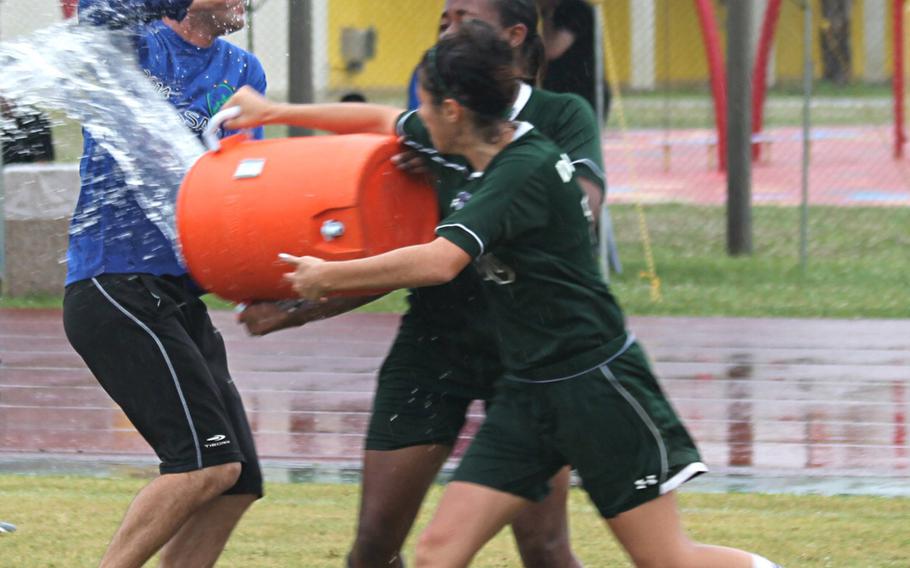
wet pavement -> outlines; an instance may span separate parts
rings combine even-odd
[[[699,490],[867,493],[910,496],[910,443],[907,436],[907,417],[910,412],[910,321],[882,320],[875,321],[641,317],[631,319],[629,324],[649,352],[664,386],[699,445],[714,474],[696,481]],[[384,314],[353,314],[260,338],[248,338],[229,312],[214,312],[213,318],[226,339],[232,373],[245,401],[259,449],[271,477],[303,481],[356,479],[376,372],[393,337],[399,318]],[[154,456],[119,409],[109,400],[65,340],[58,310],[0,310],[0,471],[58,471],[101,475],[155,464]],[[456,454],[461,452],[482,418],[482,407],[475,405]]]

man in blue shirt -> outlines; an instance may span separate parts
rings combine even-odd
[[[137,194],[149,188],[130,186],[114,159],[86,132],[81,170],[82,186],[71,229],[63,323],[69,339],[97,379],[159,456],[161,475],[144,488],[134,500],[102,559],[101,567],[141,566],[160,549],[162,566],[213,566],[234,527],[251,503],[262,496],[262,477],[248,421],[240,398],[228,371],[223,339],[211,323],[196,286],[181,263],[170,240],[140,204]],[[247,84],[263,93],[267,82],[261,65],[254,56],[219,38],[244,26],[244,0],[80,0],[80,20],[93,25],[130,28],[140,64],[159,93],[174,105],[188,127],[199,133],[235,90]]]

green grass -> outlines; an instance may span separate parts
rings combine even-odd
[[[753,208],[754,254],[748,257],[731,258],[725,252],[725,208],[681,205],[650,205],[643,207],[661,285],[662,301],[657,304],[650,299],[650,282],[639,275],[646,267],[636,208],[628,204],[610,207],[625,272],[611,277],[611,284],[626,312],[637,315],[744,316],[874,318],[910,318],[910,288],[906,285],[910,267],[910,208],[813,207],[810,211],[808,267],[804,273],[799,267],[799,211],[795,208],[759,207]],[[404,292],[396,292],[360,309],[369,312],[400,312],[405,309]],[[59,297],[17,299],[0,298],[0,307],[60,307]],[[230,309],[233,305],[210,296],[206,298],[213,309]]]
[[[51,296],[41,295],[39,296],[15,297],[15,298],[0,296],[0,308],[45,309],[62,308],[62,297],[58,296]]]
[[[816,80],[813,84],[813,95],[818,96],[839,98],[844,100],[868,98],[890,98],[894,93],[889,82],[879,83],[869,83],[862,81],[858,81],[843,85],[839,85],[827,80]],[[659,84],[652,90],[642,90],[626,87],[622,88],[622,95],[627,98],[654,99],[682,99],[696,97],[711,97],[710,84],[707,80],[703,82],[680,83],[668,86],[664,84]],[[783,96],[803,96],[803,86],[802,79],[797,80],[783,80],[770,87],[767,92],[768,97]]]
[[[709,84],[674,87],[670,89],[658,88],[652,91],[626,91],[621,94],[625,123],[628,128],[682,129],[687,128],[714,128],[714,109]],[[841,86],[824,81],[814,83],[811,115],[813,127],[853,125],[880,125],[893,124],[893,100],[890,85],[857,83]],[[803,88],[800,82],[779,84],[768,91],[764,112],[765,127],[800,126],[802,122]],[[607,130],[617,131],[621,126],[618,108],[620,97],[614,96]]]
[[[910,318],[910,289],[906,285],[906,275],[910,273],[910,230],[910,208],[866,208],[812,207],[809,218],[809,262],[805,273],[799,267],[799,212],[796,208],[760,207],[753,208],[753,256],[732,258],[725,253],[726,220],[723,208],[674,205],[658,205],[644,207],[663,298],[658,304],[651,300],[649,281],[639,276],[646,269],[636,210],[633,206],[610,207],[625,272],[612,276],[611,285],[628,313],[656,315]]]
[[[682,96],[632,96],[624,98],[622,102],[623,113],[627,129],[667,129],[714,128],[714,105],[708,93],[700,95]],[[814,128],[852,125],[856,126],[887,125],[893,124],[891,98],[870,96],[849,99],[834,97],[817,96],[812,100],[811,120]],[[771,94],[765,104],[764,123],[766,127],[800,126],[802,122],[802,95]],[[608,120],[607,132],[618,132],[621,127],[618,102],[614,100]]]
[[[688,532],[697,540],[739,547],[762,553],[787,567],[905,567],[910,548],[906,527],[910,525],[910,501],[904,499],[736,494],[723,495],[682,493],[681,504]],[[107,479],[48,477],[0,476],[0,519],[19,525],[17,533],[0,536],[0,564],[19,568],[88,566],[96,564],[132,497],[145,482],[138,479]],[[353,534],[359,491],[357,485],[270,484],[265,499],[255,505],[236,531],[219,565],[228,566],[335,568],[341,566]],[[576,489],[571,493],[570,510],[574,548],[586,566],[630,566],[582,492]],[[520,565],[509,534],[505,531],[486,547],[473,565],[480,567],[511,567]],[[426,524],[440,494],[435,488],[414,532]],[[412,559],[413,533],[405,551]]]

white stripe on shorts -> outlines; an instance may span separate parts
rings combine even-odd
[[[698,474],[704,473],[708,472],[708,468],[703,462],[694,462],[689,464],[668,480],[660,485],[660,494],[663,495],[673,491]]]
[[[620,383],[608,366],[604,365],[600,367],[601,372],[608,381],[623,397],[633,408],[653,435],[658,446],[661,464],[660,485],[662,486],[667,482],[668,468],[668,457],[665,445],[661,436],[659,430],[645,410],[639,403]]]
[[[183,408],[191,433],[196,451],[197,465],[200,470],[203,466],[202,457],[199,439],[178,378],[171,361],[161,341],[152,330],[115,300],[101,285],[96,278],[92,278],[92,282],[96,287],[108,300],[113,305],[122,313],[144,330],[151,337],[158,347],[165,361],[170,373]]]

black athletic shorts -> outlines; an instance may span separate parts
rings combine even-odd
[[[226,494],[263,494],[262,476],[251,431],[240,396],[229,374],[223,339],[211,322],[205,305],[198,297],[188,277],[158,277],[142,274],[111,274],[77,282],[67,286],[64,301],[64,326],[68,339],[102,386],[159,456],[161,474],[185,472],[227,463],[242,462],[242,472],[237,483]]]
[[[379,373],[367,435],[365,449],[372,451],[389,451],[416,446],[438,444],[454,446],[465,423],[470,405],[476,400],[488,401],[494,396],[493,381],[501,375],[500,362],[488,345],[478,345],[470,334],[466,336],[441,328],[434,329],[415,323],[415,318],[405,316],[389,353],[383,363]]]
[[[457,468],[453,480],[482,485],[534,501],[541,501],[549,492],[549,481],[560,468],[570,464],[576,470],[584,488],[602,516],[609,519],[672,491],[707,470],[691,437],[661,388],[641,347],[635,342],[616,357],[589,371],[556,382],[519,382],[507,375],[499,382],[497,394],[484,422]]]

